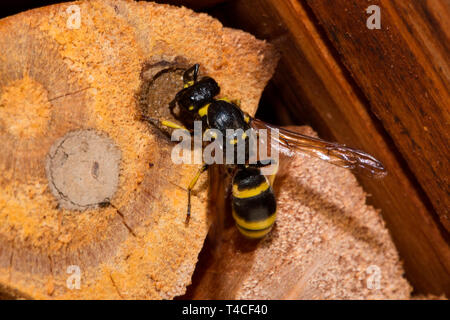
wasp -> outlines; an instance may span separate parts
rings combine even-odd
[[[188,112],[195,120],[202,120],[203,130],[214,129],[222,133],[225,138],[225,148],[235,145],[240,140],[246,143],[245,154],[245,164],[233,164],[235,170],[232,180],[232,215],[240,232],[245,236],[251,238],[261,238],[270,232],[274,224],[276,216],[276,200],[269,178],[261,173],[261,168],[268,165],[259,160],[253,163],[249,163],[248,136],[244,134],[239,136],[233,135],[227,135],[227,129],[232,129],[232,132],[245,132],[249,129],[273,129],[278,130],[277,145],[280,151],[291,156],[296,153],[305,154],[318,158],[338,166],[355,170],[373,177],[382,177],[387,173],[382,163],[367,153],[343,145],[304,135],[273,125],[252,117],[240,109],[239,103],[225,98],[216,99],[220,92],[219,84],[211,77],[205,76],[198,80],[200,64],[195,64],[183,72],[184,86],[176,95],[169,106],[172,110],[176,104],[183,110]],[[188,200],[186,221],[188,221],[191,213],[191,192],[202,173],[206,171],[209,165],[204,164],[191,181],[187,189]],[[187,129],[183,126],[167,120],[155,119],[163,126],[176,129]]]

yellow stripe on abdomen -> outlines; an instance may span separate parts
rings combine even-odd
[[[240,233],[249,238],[255,238],[253,239],[261,238],[268,234],[271,230],[272,228],[270,227],[266,229],[260,230],[248,230],[241,228],[238,224],[237,227],[240,232]]]
[[[237,185],[235,183],[233,186],[233,190],[232,192],[234,197],[239,198],[249,198],[258,195],[263,192],[267,190],[270,186],[266,180],[259,185],[255,187],[247,189],[239,190]]]
[[[243,228],[254,231],[259,231],[263,229],[265,229],[271,226],[275,221],[276,217],[276,213],[274,213],[267,218],[267,219],[255,221],[248,221],[237,215],[234,210],[233,210],[232,214],[235,221],[236,221],[237,225]]]

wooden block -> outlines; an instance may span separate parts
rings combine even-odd
[[[450,78],[449,54],[450,24],[450,2],[438,0],[426,2],[404,1],[374,1],[369,4],[379,6],[382,23],[381,29],[368,29],[366,25],[368,4],[360,1],[307,1],[359,86],[370,101],[372,109],[389,133],[436,210],[444,227],[450,232],[450,204],[449,161],[450,157],[449,132],[450,116],[449,112],[450,100],[449,82]],[[335,8],[332,13],[328,8]]]
[[[147,107],[149,112],[164,113],[168,103],[182,86],[179,75],[173,75],[152,87],[143,69],[162,61],[171,64],[201,64],[201,72],[215,77],[222,86],[222,94],[242,99],[244,110],[254,114],[261,93],[276,65],[276,56],[271,46],[243,32],[222,27],[219,22],[204,14],[197,14],[187,9],[142,2],[122,1],[87,1],[55,5],[23,13],[0,20],[0,172],[0,290],[7,296],[43,299],[104,299],[169,299],[184,293],[188,285],[210,223],[207,211],[207,196],[205,180],[201,181],[194,195],[191,221],[185,226],[186,200],[186,186],[198,167],[173,164],[170,157],[172,143],[155,128],[137,119],[143,102],[151,100],[141,90],[146,87],[161,93],[158,100]]]
[[[388,176],[381,181],[357,177],[361,184],[370,195],[368,202],[380,209],[403,261],[407,277],[418,293],[450,294],[450,250],[446,233],[417,180],[412,176],[407,164],[391,142],[396,136],[389,136],[371,110],[372,102],[380,98],[374,96],[368,101],[342,63],[335,49],[326,34],[322,29],[310,7],[304,1],[238,0],[229,3],[212,12],[228,25],[246,30],[274,44],[282,53],[279,65],[264,97],[268,109],[273,109],[272,117],[278,117],[278,121],[285,124],[300,123],[310,124],[323,138],[359,148],[374,155],[383,162],[388,171]],[[316,1],[310,3],[312,7],[320,7],[320,14],[336,18],[327,22],[327,29],[335,28],[341,41],[338,46],[344,48],[348,40],[355,45],[360,36],[347,37],[345,27],[357,22],[359,30],[369,37],[374,32],[379,36],[380,30],[368,30],[365,26],[365,2],[345,1],[339,4],[335,2]],[[361,42],[361,49],[356,48],[347,56],[348,50],[341,56],[351,64],[372,65],[364,56],[355,56],[368,48]],[[399,43],[391,43],[386,52],[396,52],[406,47],[398,48]],[[384,72],[365,72],[366,78],[373,74],[381,76]],[[342,20],[334,15],[334,7],[338,11]],[[346,9],[351,10],[352,16],[346,16]],[[394,81],[400,87],[401,78]],[[411,114],[411,120],[421,118]],[[417,81],[408,77],[403,78],[408,81]],[[360,81],[361,86],[366,86],[366,82]],[[374,35],[370,43],[377,41]],[[356,12],[361,15],[356,19]],[[389,32],[396,32],[393,27]],[[382,21],[387,17],[382,15]],[[427,39],[433,39],[431,34]],[[393,92],[390,87],[387,92]],[[423,157],[417,152],[417,157]]]
[[[412,288],[403,276],[404,272],[397,252],[378,210],[366,204],[366,194],[350,171],[307,156],[291,158],[280,158],[281,167],[276,178],[274,187],[277,198],[277,218],[275,227],[268,237],[259,242],[250,242],[242,237],[233,224],[226,224],[221,242],[216,246],[206,246],[203,251],[193,279],[193,284],[183,298],[204,299],[409,299]],[[291,128],[311,136],[316,134],[308,127]]]

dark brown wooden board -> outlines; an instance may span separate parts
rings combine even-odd
[[[450,103],[449,83],[450,71],[449,63],[450,59],[450,2],[445,0],[419,1],[390,0],[386,1],[322,1],[307,0],[308,4],[325,29],[330,40],[341,55],[343,61],[370,102],[372,110],[382,122],[431,201],[446,229],[450,231],[450,220],[449,213],[450,203],[448,178],[450,153],[449,143]],[[366,27],[367,14],[365,9],[370,5],[379,5],[382,24],[379,30],[371,30]]]
[[[403,260],[408,278],[418,292],[439,294],[450,290],[450,250],[446,239],[448,235],[442,226],[429,201],[421,186],[426,187],[419,178],[420,185],[408,168],[412,157],[416,157],[415,162],[426,162],[432,155],[422,155],[420,149],[413,153],[406,152],[400,146],[406,147],[406,141],[396,141],[407,134],[398,135],[387,126],[387,131],[383,128],[385,114],[374,109],[374,102],[380,104],[380,97],[366,95],[357,85],[365,85],[360,81],[356,82],[342,63],[338,53],[318,23],[313,11],[304,1],[238,0],[220,5],[210,12],[221,19],[225,25],[243,29],[275,44],[282,54],[279,65],[271,84],[265,94],[263,103],[275,109],[273,113],[281,123],[306,123],[312,125],[322,137],[360,148],[378,157],[387,167],[389,174],[383,181],[359,178],[367,193],[372,195],[370,203],[381,210]],[[333,2],[313,1],[308,3],[327,13],[327,17],[334,16],[336,10],[345,12],[351,1]],[[365,9],[369,4],[363,2],[357,6],[361,17],[345,18],[360,22],[359,29],[376,44],[377,39],[367,31]],[[409,82],[418,81],[413,77],[406,79],[406,75],[402,75],[406,82],[405,87],[401,87],[402,78],[395,78],[398,96],[407,95],[411,99],[415,98]],[[429,94],[434,93],[429,102],[421,97],[420,103],[431,103],[442,112],[445,100],[435,101],[436,89],[431,88]],[[384,101],[396,110],[412,101],[383,97]],[[428,131],[435,130],[439,135],[446,135],[442,122],[433,127],[427,120]],[[412,113],[403,113],[404,125],[408,129],[408,121],[417,121],[418,114]],[[374,79],[386,84],[385,89],[393,94],[393,85],[375,74]],[[390,43],[393,52],[405,51],[405,44]],[[333,27],[337,30],[347,25],[335,18]],[[370,64],[364,56],[358,56],[353,63]],[[447,158],[442,158],[441,175],[445,177]],[[341,39],[341,47],[351,38],[355,42],[362,41],[354,37]],[[362,50],[354,47],[355,51],[350,51],[348,59]],[[369,70],[364,74],[367,82],[374,71]],[[434,143],[444,143],[443,138],[437,137]],[[382,25],[387,26],[386,17],[382,14]],[[423,80],[422,86],[428,90],[429,83]],[[435,156],[442,156],[445,148],[441,147],[441,151]],[[381,121],[373,114],[372,107],[380,117]],[[340,36],[345,37],[345,31],[339,31]],[[394,70],[402,65],[394,64]],[[398,144],[401,154],[395,149]],[[384,72],[391,71],[391,65]],[[373,60],[378,55],[372,54]]]

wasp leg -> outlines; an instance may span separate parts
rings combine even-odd
[[[193,81],[193,83],[197,82],[198,72],[199,74],[199,69],[200,65],[198,64],[194,64],[194,65],[186,70],[183,75],[183,82],[186,84],[190,82],[191,81]],[[192,72],[192,76],[191,74]]]
[[[267,177],[271,186],[273,187],[275,178],[279,168],[279,163],[276,163],[275,161],[275,168],[273,170],[273,174],[272,174],[268,176]]]
[[[191,132],[187,128],[183,126],[168,120],[163,120],[155,118],[148,117],[146,116],[142,116],[141,119],[149,122],[155,125],[159,125],[157,124],[170,128],[177,129],[181,129]]]
[[[189,185],[187,190],[188,194],[188,203],[187,210],[186,223],[188,223],[190,218],[191,210],[191,190],[193,189],[202,173],[206,171],[209,166],[208,164],[204,164],[198,171],[197,173],[191,181]]]
[[[183,129],[189,131],[186,127],[183,126],[167,120],[159,120],[161,125],[163,125],[163,126],[175,129]]]

